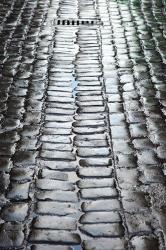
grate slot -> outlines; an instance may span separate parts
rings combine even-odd
[[[53,22],[54,25],[58,25],[77,26],[82,25],[89,26],[98,25],[102,25],[102,22],[98,19],[93,19],[95,20],[89,19],[90,20],[83,19],[85,20],[80,19],[76,20],[72,20],[68,19],[69,20],[63,19],[55,19]]]

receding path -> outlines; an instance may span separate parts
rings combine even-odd
[[[0,152],[0,249],[35,250],[165,250],[166,224],[166,128],[165,124],[166,112],[166,6],[165,0],[51,0],[0,0]]]

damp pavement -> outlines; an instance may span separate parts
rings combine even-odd
[[[165,125],[166,107],[166,2],[161,0],[50,0],[0,0],[0,157],[0,249],[43,250],[122,250],[126,249],[145,250],[164,250],[166,235],[166,129]]]

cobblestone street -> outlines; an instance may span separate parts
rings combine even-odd
[[[166,250],[166,120],[166,0],[0,0],[0,146],[0,250],[140,250]]]

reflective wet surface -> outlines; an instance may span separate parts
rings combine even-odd
[[[0,171],[0,249],[55,250],[116,250],[132,249],[139,250],[164,250],[166,233],[165,213],[166,209],[166,186],[165,182],[166,166],[166,130],[165,126],[166,106],[166,4],[164,0],[71,0],[16,0],[0,1]]]

